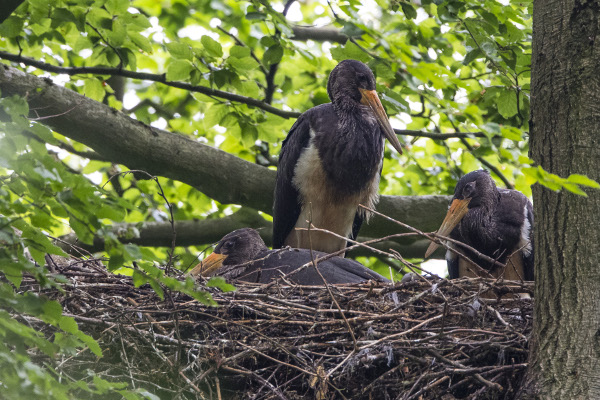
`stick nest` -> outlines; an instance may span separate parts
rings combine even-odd
[[[58,372],[81,380],[88,368],[107,379],[129,382],[134,387],[142,387],[162,398],[203,399],[249,398],[266,399],[512,399],[527,365],[527,345],[532,323],[532,299],[481,299],[482,291],[499,295],[514,291],[531,291],[531,284],[466,278],[457,280],[421,279],[395,285],[374,282],[341,286],[296,286],[281,282],[269,285],[236,284],[237,291],[225,293],[199,285],[199,290],[210,290],[218,307],[206,306],[181,293],[166,291],[164,301],[147,285],[135,288],[130,277],[111,274],[100,264],[92,261],[71,260],[53,268],[68,279],[62,291],[40,288],[33,279],[25,279],[22,289],[40,292],[62,303],[65,314],[75,317],[81,330],[98,340],[105,355],[98,359],[88,350],[63,361],[56,368]],[[53,328],[40,322],[29,321],[50,336]]]

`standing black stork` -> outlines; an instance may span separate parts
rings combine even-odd
[[[488,172],[484,170],[477,170],[467,174],[460,179],[456,187],[450,208],[437,233],[464,243],[485,255],[506,265],[505,270],[477,256],[471,251],[451,243],[449,245],[459,251],[485,269],[494,277],[503,277],[510,280],[534,280],[533,225],[533,213],[532,204],[525,195],[515,190],[497,188]],[[450,279],[466,276],[473,277],[479,276],[470,264],[449,250],[446,255]],[[424,257],[431,255],[439,245],[432,241]]]
[[[315,227],[329,230],[343,237],[355,238],[364,219],[369,217],[368,213],[358,209],[359,203],[373,208],[378,200],[378,188],[383,159],[384,138],[388,139],[398,152],[402,154],[402,149],[375,90],[375,79],[371,70],[363,63],[355,60],[344,60],[333,69],[329,77],[327,91],[332,102],[314,107],[301,115],[293,126],[282,145],[276,182],[273,221],[273,248],[280,248],[286,245],[297,248],[311,248],[325,252],[333,252],[345,248],[347,241],[322,232],[314,231],[310,233],[294,228],[307,228],[309,219]]]
[[[306,249],[289,249],[269,250],[256,230],[249,228],[242,228],[228,234],[219,241],[213,253],[206,258],[191,271],[190,275],[195,276],[200,275],[206,277],[214,275],[222,276],[227,279],[249,282],[267,283],[276,278],[289,274],[285,279],[290,282],[302,285],[323,285],[323,279],[329,284],[346,283],[357,283],[372,280],[389,282],[386,278],[365,267],[356,261],[339,257],[334,257],[318,262],[317,266],[323,278],[318,273],[312,265],[299,270],[304,265],[312,261],[311,251]],[[315,259],[324,256],[325,253],[314,251],[312,255]]]

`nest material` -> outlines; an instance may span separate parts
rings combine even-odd
[[[218,307],[205,306],[186,295],[167,291],[162,301],[148,285],[136,288],[129,277],[110,274],[100,263],[79,260],[53,268],[69,279],[63,291],[40,289],[33,279],[25,279],[21,289],[38,291],[60,302],[66,315],[74,316],[81,330],[97,338],[105,354],[99,360],[88,351],[61,362],[55,369],[75,379],[85,378],[84,370],[92,369],[103,378],[128,382],[136,388],[142,387],[162,398],[226,399],[230,398],[277,399],[512,399],[527,365],[527,340],[532,324],[532,301],[528,299],[481,299],[480,294],[486,290],[500,295],[512,291],[531,290],[531,285],[480,279],[439,280],[423,279],[393,285],[373,282],[342,286],[296,286],[280,282],[268,285],[236,284],[238,291],[226,293],[200,286],[200,290],[211,290]],[[40,322],[29,321],[51,335],[52,329]]]

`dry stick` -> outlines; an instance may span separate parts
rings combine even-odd
[[[418,398],[421,394],[426,392],[428,390],[450,379],[449,376],[444,376],[439,379],[427,385],[411,396],[406,399],[406,400],[410,400]]]
[[[466,369],[467,367],[457,361],[453,361],[443,356],[437,351],[433,349],[428,349],[427,352],[435,357],[435,358],[455,367]],[[493,388],[499,391],[504,391],[503,387],[497,383],[491,382],[482,377],[479,373],[475,373],[474,376],[478,381],[491,388]]]
[[[277,365],[273,370],[274,371],[270,374],[271,375],[264,380],[267,382],[269,382],[275,375],[280,369],[282,367],[281,365]],[[261,387],[258,389],[253,397],[253,399],[259,398],[258,397],[258,396],[266,386],[267,385],[263,383]]]
[[[361,347],[360,346],[360,350],[363,350],[367,348],[372,347],[382,342],[405,335],[414,331],[426,324],[439,319],[443,317],[443,315],[438,315],[424,321],[413,327],[405,331],[389,335],[368,344]]]
[[[353,349],[338,365],[328,372],[325,378],[327,381],[333,372],[334,372],[349,359],[352,355],[356,353],[357,349],[357,343],[356,338],[352,329],[345,315],[334,296],[331,290],[329,283],[325,279],[319,270],[315,261],[312,246],[311,227],[313,227],[312,220],[312,204],[311,202],[309,213],[308,229],[309,243],[311,258],[313,265],[326,287],[329,294],[332,300],[338,309],[347,327],[352,339],[353,343]]]
[[[242,329],[246,330],[250,332],[258,335],[267,340],[271,342],[277,347],[287,354],[292,358],[298,361],[302,361],[284,346],[279,343],[272,338],[252,328],[242,325],[235,321],[227,320],[217,316],[213,316],[202,312],[189,310],[188,312],[193,312],[199,315],[208,316],[214,319],[220,320],[226,323],[231,323],[238,326]],[[230,359],[234,359],[234,357],[230,357]]]
[[[232,372],[244,374],[248,375],[254,378],[268,387],[279,399],[284,400],[288,400],[279,389],[259,375],[254,372],[255,371],[248,370],[242,367],[238,367],[241,369],[236,369],[227,367],[223,367],[223,368]]]
[[[285,365],[286,366],[297,370],[311,376],[317,376],[314,372],[310,372],[295,365],[284,362],[285,361],[278,360],[262,352],[257,349],[247,345],[242,342],[238,341],[237,343],[242,346],[268,359],[279,364]]]
[[[220,383],[218,376],[214,378],[216,379],[215,380],[217,392],[217,396],[218,400],[222,400],[221,394]]]
[[[132,368],[128,358],[124,343],[123,342],[123,335],[119,326],[117,326],[117,328],[119,332],[119,336],[121,347],[122,352],[125,363],[126,363],[133,389],[137,388],[136,387],[133,376],[132,372]]]
[[[336,306],[340,313],[346,325],[351,336],[352,340],[354,344],[353,352],[356,351],[356,339],[353,331],[348,321],[337,300],[333,294],[331,290],[330,285],[326,280],[319,270],[315,261],[312,244],[311,233],[312,222],[313,221],[309,220],[308,231],[310,252],[311,256],[311,260],[316,271],[320,277],[324,284],[332,300]],[[309,218],[312,219],[312,202],[311,207],[310,214]]]
[[[175,367],[168,357],[164,356],[163,352],[158,351],[152,342],[146,338],[142,333],[133,326],[130,328],[124,325],[116,324],[112,325],[123,326],[123,328],[127,330],[131,329],[138,334],[141,339],[145,341],[148,345],[154,349],[156,354],[171,367],[175,368]],[[183,377],[183,378],[194,390],[197,393],[204,399],[204,397],[201,390],[189,380],[181,370],[178,371],[179,375]],[[182,346],[181,340],[174,341],[178,346]],[[153,334],[154,337],[163,336],[154,334]]]

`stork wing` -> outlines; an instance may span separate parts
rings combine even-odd
[[[285,240],[294,227],[301,212],[301,206],[298,191],[292,183],[295,167],[302,152],[308,145],[310,138],[310,128],[307,113],[303,113],[298,119],[292,127],[286,138],[283,142],[280,154],[277,175],[274,198],[273,215],[273,247],[274,249],[283,247]]]

